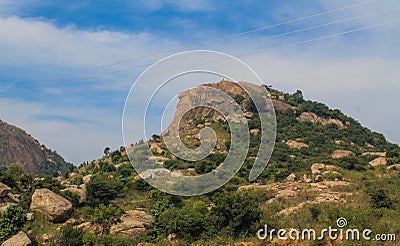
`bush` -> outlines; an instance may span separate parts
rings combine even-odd
[[[94,217],[92,221],[93,224],[97,224],[101,226],[102,228],[101,234],[109,234],[111,226],[120,222],[121,222],[121,217],[123,213],[122,209],[115,205],[111,204],[108,205],[100,204],[98,208],[95,208],[94,215]]]
[[[79,186],[79,185],[83,184],[83,178],[79,176],[80,177],[77,177],[73,178],[70,182],[71,185],[75,185]]]
[[[0,218],[0,243],[3,242],[20,231],[23,225],[25,224],[26,220],[26,213],[23,208],[16,206],[9,206]]]
[[[122,188],[122,183],[108,178],[105,176],[99,175],[91,178],[86,187],[87,189],[87,201],[90,206],[95,206],[101,204],[108,204],[114,199],[118,197]]]
[[[79,205],[80,197],[80,195],[78,193],[69,191],[70,190],[66,190],[66,191],[61,192],[61,195],[65,198],[70,201],[73,206],[76,207]]]
[[[39,189],[46,188],[58,194],[62,187],[61,183],[57,180],[51,177],[47,176],[48,177],[44,177],[43,180],[40,180],[35,183],[34,182],[33,188],[35,189]]]
[[[82,228],[77,228],[75,227],[71,224],[67,224],[61,228],[60,235],[57,241],[57,245],[64,246],[78,246],[83,245],[83,241],[84,233]]]

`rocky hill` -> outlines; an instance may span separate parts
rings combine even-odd
[[[5,168],[13,164],[21,166],[24,172],[36,175],[44,174],[54,176],[58,176],[71,171],[72,164],[68,163],[57,153],[48,149],[29,134],[23,130],[19,128],[2,121],[0,121],[0,167]]]
[[[193,197],[175,196],[153,189],[133,168],[128,157],[129,147],[147,143],[151,148],[157,168],[141,176],[159,175],[166,171],[160,167],[171,169],[175,175],[195,176],[211,172],[225,160],[230,146],[230,131],[226,121],[216,112],[205,107],[198,107],[186,113],[178,126],[179,136],[188,148],[195,148],[200,146],[199,133],[206,126],[213,129],[217,138],[216,148],[205,159],[198,161],[187,161],[174,156],[164,142],[165,134],[155,134],[148,141],[111,151],[105,151],[105,156],[93,161],[84,163],[67,177],[33,179],[30,175],[22,175],[14,167],[0,173],[0,242],[31,239],[33,244],[66,245],[244,245],[260,246],[268,244],[277,245],[351,245],[355,242],[364,245],[371,245],[369,241],[352,241],[332,240],[327,237],[318,239],[282,240],[275,235],[264,240],[257,239],[257,231],[265,227],[277,229],[292,228],[296,229],[313,228],[320,231],[331,226],[337,230],[337,220],[341,217],[347,219],[348,228],[369,229],[375,233],[400,235],[400,149],[398,145],[388,142],[383,135],[369,130],[354,119],[321,103],[306,100],[300,91],[290,94],[267,87],[275,109],[277,129],[275,147],[268,166],[254,182],[250,182],[248,177],[259,150],[261,127],[260,116],[249,97],[239,86],[247,83],[238,84],[226,81],[201,86],[217,88],[225,92],[240,105],[249,126],[250,136],[250,147],[243,165],[237,174],[226,184],[213,192]],[[181,93],[176,115],[180,116],[200,95],[190,90]],[[21,221],[14,218],[18,215],[27,218],[16,226],[4,222],[8,221]],[[141,156],[144,163],[148,160],[147,156]],[[387,245],[397,245],[395,241]]]

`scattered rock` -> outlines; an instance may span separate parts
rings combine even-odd
[[[375,156],[382,157],[386,157],[386,154],[388,153],[384,152],[364,152],[366,153],[362,153],[361,156]]]
[[[26,216],[26,220],[29,221],[34,221],[35,219],[35,214],[33,213],[27,213]]]
[[[392,169],[396,170],[400,170],[400,164],[394,164],[389,166],[388,165],[387,170],[392,170]]]
[[[156,143],[152,143],[150,146],[150,150],[154,151],[159,154],[161,154],[163,151],[161,147],[160,148],[159,144]]]
[[[201,129],[205,127],[204,124],[199,124],[198,123],[197,128]]]
[[[279,191],[278,192],[275,197],[277,198],[281,197],[282,198],[286,198],[293,197],[297,196],[298,193],[296,191],[288,189]]]
[[[307,148],[310,147],[306,144],[302,142],[300,142],[293,140],[289,140],[285,142],[290,148],[295,148],[299,149],[303,148]]]
[[[251,112],[246,112],[242,115],[245,117],[249,119],[253,118],[254,116],[255,115]]]
[[[73,208],[72,204],[66,199],[59,195],[47,189],[37,189],[32,196],[32,200],[31,204],[30,209],[38,213],[48,220],[52,222],[63,222],[68,219]]]
[[[312,182],[312,179],[308,178],[306,174],[304,174],[303,177],[303,182],[308,183]]]
[[[293,182],[297,180],[297,176],[293,173],[291,173],[286,179],[288,180],[286,181]]]
[[[355,154],[352,151],[348,150],[336,150],[332,153],[331,158],[336,159],[346,157],[353,155]]]
[[[168,237],[168,241],[171,242],[175,240],[176,240],[176,234],[169,234]]]
[[[46,234],[43,234],[42,237],[42,239],[44,243],[48,243],[49,242],[51,238],[50,235]]]
[[[69,174],[69,178],[74,178],[78,176],[78,173],[72,172],[70,173]]]
[[[134,229],[140,228],[144,228],[145,225],[150,223],[153,219],[152,216],[144,211],[138,210],[127,210],[129,211],[125,211],[125,212],[121,219],[121,223],[112,226],[110,232],[111,230],[111,233],[124,231]]]
[[[32,245],[32,241],[29,238],[25,233],[21,231],[17,234],[13,236],[1,244],[1,246],[28,246]]]
[[[259,134],[260,130],[259,132],[259,129],[252,129],[251,128],[250,133],[255,135]]]
[[[89,174],[85,176],[81,179],[83,179],[83,183],[86,184],[89,182],[92,176],[92,174]]]
[[[324,126],[331,124],[333,124],[337,125],[341,129],[346,127],[344,123],[339,120],[330,118],[328,119],[321,117],[317,116],[315,113],[309,112],[304,112],[296,119],[299,120],[301,122],[306,122],[319,123],[323,125]]]
[[[321,163],[316,163],[312,164],[311,168],[312,174],[320,174],[321,172],[321,170],[325,169],[325,164]]]
[[[323,179],[322,175],[317,175],[315,178],[316,183],[317,182],[319,182],[323,181]]]
[[[379,157],[369,162],[369,165],[373,167],[385,165],[387,165],[387,161],[386,158],[382,157]]]
[[[0,198],[6,197],[11,190],[11,188],[4,184],[0,182]]]
[[[338,168],[336,166],[332,165],[325,165],[325,169],[329,171],[334,171]]]

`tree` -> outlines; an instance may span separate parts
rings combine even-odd
[[[101,226],[102,227],[101,234],[109,234],[111,226],[120,222],[121,222],[121,217],[123,213],[123,211],[117,206],[113,204],[105,205],[100,203],[99,207],[95,208],[94,215],[94,217],[92,221],[93,224],[97,224]]]
[[[104,150],[105,157],[106,156],[108,156],[109,155],[111,150],[110,147],[106,147]]]
[[[6,209],[6,210],[2,215],[0,218],[0,243],[4,242],[6,240],[12,236],[18,233],[26,221],[26,214],[23,208],[21,207],[15,206],[11,206]]]
[[[87,201],[88,205],[93,206],[103,203],[103,204],[107,204],[114,199],[117,198],[120,193],[122,187],[122,183],[111,179],[109,179],[105,176],[101,175],[98,175],[91,178],[86,187],[87,189]]]
[[[253,224],[259,222],[261,212],[258,203],[252,197],[237,193],[223,192],[225,193],[218,194],[214,197],[213,202],[215,206],[208,215],[207,222],[211,228],[208,229],[211,234],[219,233],[228,234],[228,236],[239,237],[248,233],[252,233],[251,230]]]
[[[371,199],[371,206],[376,209],[381,209],[385,208],[388,209],[392,209],[393,207],[393,202],[391,198],[389,196],[387,190],[385,190],[381,188],[376,188],[378,189],[373,189],[369,191],[368,192],[369,195]]]

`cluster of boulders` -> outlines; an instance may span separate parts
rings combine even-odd
[[[0,214],[1,214],[10,206],[14,205],[18,205],[20,201],[19,200],[19,196],[11,193],[11,188],[4,184],[0,182]]]

